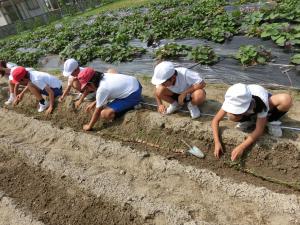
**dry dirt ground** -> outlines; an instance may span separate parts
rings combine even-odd
[[[53,114],[47,117],[43,114],[38,114],[36,109],[37,103],[31,95],[26,95],[22,103],[16,107],[5,107],[3,103],[7,97],[7,84],[5,79],[1,79],[0,108],[1,127],[0,134],[0,224],[197,224],[300,224],[300,138],[298,133],[285,130],[283,138],[273,138],[266,134],[236,164],[230,161],[230,150],[248,135],[234,129],[234,124],[228,121],[221,122],[223,141],[226,150],[225,154],[220,160],[214,159],[212,132],[210,126],[211,117],[205,116],[192,121],[187,114],[180,113],[169,116],[163,116],[157,113],[153,107],[147,107],[129,112],[124,116],[111,123],[99,121],[92,132],[82,132],[81,126],[90,119],[84,112],[85,104],[79,109],[74,108],[73,96],[69,96],[64,103],[57,105]],[[208,84],[206,89],[208,99],[201,110],[206,113],[215,113],[221,105],[227,86],[219,84]],[[300,101],[299,92],[294,90],[269,90],[273,93],[279,92],[289,92],[294,98],[294,107],[283,120],[286,125],[300,127],[299,117]],[[197,146],[205,152],[206,157],[201,159],[182,153],[187,149],[180,139]],[[145,77],[140,79],[144,87],[143,93],[145,101],[153,103],[153,88]]]

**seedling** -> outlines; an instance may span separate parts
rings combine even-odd
[[[272,57],[271,53],[268,49],[267,51],[263,46],[254,47],[256,46],[250,45],[246,45],[240,47],[238,52],[235,57],[241,62],[243,66],[249,66],[259,64],[265,64],[265,63],[270,61]]]

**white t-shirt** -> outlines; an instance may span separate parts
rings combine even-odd
[[[17,64],[9,62],[7,62],[6,65],[8,69],[12,69],[12,68],[17,66]]]
[[[47,85],[51,88],[61,88],[62,86],[62,84],[60,80],[54,76],[44,72],[36,71],[29,71],[29,74],[31,82],[35,85],[41,90],[44,90]]]
[[[186,68],[182,67],[175,68],[177,72],[176,81],[174,85],[167,88],[170,90],[174,93],[180,94],[181,93],[190,87],[195,84],[201,83],[203,80],[200,76],[200,74],[196,72]]]
[[[258,85],[254,85],[254,84],[252,85],[247,85],[248,89],[249,88],[251,95],[259,97],[262,100],[266,107],[264,108],[266,109],[259,113],[257,113],[257,117],[259,118],[263,118],[267,117],[269,109],[269,94],[267,90],[262,87]]]
[[[96,107],[99,108],[106,104],[108,101],[116,99],[122,99],[127,97],[131,94],[139,89],[139,84],[138,80],[134,77],[126,75],[120,74],[116,74],[104,73],[104,76],[100,82],[99,86],[96,93]]]
[[[68,86],[71,86],[74,80],[74,79],[78,78],[71,75],[69,75],[68,78],[68,84],[67,82]],[[79,66],[80,72],[85,68],[80,67]]]

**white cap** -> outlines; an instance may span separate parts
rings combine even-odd
[[[77,69],[79,65],[77,61],[76,60],[71,58],[71,59],[66,60],[64,64],[64,68],[63,73],[64,76],[69,76]]]
[[[238,84],[232,85],[227,91],[225,95],[225,100],[222,106],[222,109],[226,112],[238,115],[243,113],[247,111],[250,105],[252,97],[251,93],[247,86],[247,85],[239,83]]]
[[[158,85],[163,83],[167,80],[174,75],[175,71],[175,69],[173,63],[166,61],[160,63],[155,67],[154,72],[154,74],[151,81],[153,83],[151,84]]]

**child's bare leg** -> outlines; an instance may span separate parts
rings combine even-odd
[[[156,88],[155,93],[155,95],[162,100],[163,100],[171,104],[175,102],[175,100],[171,97],[174,93],[172,92],[167,88],[161,85],[160,85]]]
[[[202,104],[205,101],[206,97],[206,92],[202,89],[197,89],[199,90],[195,90],[192,94],[191,96],[192,100],[191,101],[193,105],[198,105],[198,106]]]
[[[81,91],[81,87],[80,83],[77,79],[73,81],[72,84],[73,88],[80,92]]]
[[[292,99],[290,95],[288,94],[278,94],[271,96],[269,99],[269,103],[270,109],[268,119],[269,122],[276,121],[277,121],[291,108],[292,104]]]
[[[288,94],[282,93],[284,94],[280,94],[272,95],[269,99],[269,104],[271,111],[273,108],[277,108],[279,111],[286,112],[291,108],[292,104],[292,99],[290,95]]]
[[[15,88],[15,84],[12,83],[12,81],[9,81],[9,97],[7,101],[6,100],[5,105],[9,105],[13,103],[14,102],[16,97],[14,89]]]
[[[103,119],[110,121],[114,119],[115,117],[115,111],[111,108],[108,107],[104,108],[101,112],[100,118]]]
[[[14,94],[14,91],[15,85],[16,84],[12,83],[12,81],[9,81],[9,90],[10,94]]]

